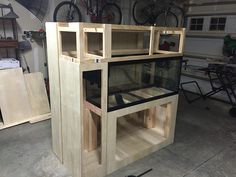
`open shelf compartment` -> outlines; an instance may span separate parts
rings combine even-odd
[[[160,101],[156,100],[151,103],[146,103],[142,104],[142,108],[139,104],[128,109],[126,108],[116,111],[110,112],[108,115],[108,130],[109,132],[107,142],[107,155],[108,173],[111,173],[116,170],[128,164],[162,148],[173,142],[175,121],[176,113],[176,105],[179,96],[175,95],[170,97],[165,98]],[[111,129],[113,132],[111,133]]]
[[[101,173],[97,176],[101,176],[104,175],[104,171],[105,171],[104,167],[104,163],[102,159],[102,153],[105,153],[104,152],[101,147],[102,140],[101,133],[102,135],[101,123],[102,125],[101,119],[101,115],[96,114],[99,112],[94,111],[93,106],[88,103],[85,102],[85,106],[83,124],[83,134],[84,138],[83,149],[83,175],[86,176],[94,176],[94,169],[97,169],[97,173]]]
[[[177,54],[177,55],[181,56],[183,52],[183,44],[185,33],[185,29],[181,28],[161,27],[132,26],[128,25],[119,25],[101,24],[79,23],[75,23],[67,25],[58,23],[59,40],[61,44],[60,53],[63,57],[77,62],[82,62],[90,60],[97,62],[105,61],[112,62],[122,59],[125,60],[130,60],[134,58],[141,59],[148,58],[155,58],[159,56],[162,58],[165,57],[169,57]]]
[[[95,170],[96,168],[96,176],[102,176],[106,173],[105,164],[106,159],[103,157],[107,156],[105,155],[106,151],[103,146],[106,146],[105,141],[105,133],[106,129],[104,129],[104,118],[102,115],[102,110],[94,105],[83,99],[83,124],[82,128],[83,132],[83,173],[84,176],[94,176],[95,174],[94,168]],[[88,77],[92,77],[96,74],[98,77],[94,80],[94,84],[95,88],[100,87],[100,89],[96,90],[96,94],[102,95],[101,87],[102,81],[101,77],[102,73],[102,70],[95,70],[95,73],[94,72],[90,71],[86,71],[82,72],[83,78],[83,86],[85,94],[87,94],[86,85],[87,85],[86,78]],[[101,101],[100,99],[100,104],[102,104]],[[100,85],[99,87],[98,85],[99,83]]]

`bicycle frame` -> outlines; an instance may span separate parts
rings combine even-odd
[[[87,14],[90,15],[95,16],[99,16],[99,12],[101,11],[101,8],[104,4],[105,6],[106,1],[104,0],[96,0],[96,3],[95,8],[93,3],[92,0],[81,0],[82,3],[85,9],[86,7],[87,11]]]
[[[79,8],[79,6],[87,9],[87,15],[89,15],[92,22],[96,22],[95,23],[103,21],[104,19],[110,21],[108,20],[112,20],[114,17],[112,10],[109,11],[109,13],[103,13],[107,8],[111,7],[115,8],[114,7],[118,9],[118,12],[121,16],[121,11],[120,9],[114,2],[110,3],[105,0],[71,0],[68,2],[69,1],[64,1],[57,6],[56,8],[57,12],[59,8],[65,4],[68,5],[69,3],[69,10],[67,5],[67,9],[68,9],[66,13],[64,11],[64,16],[67,21],[73,21],[75,13],[80,13]],[[54,13],[54,19],[56,19],[56,13]]]
[[[69,18],[73,17],[73,15],[74,11],[71,9],[72,7],[70,4],[69,10],[67,14],[68,19],[71,19]],[[71,0],[71,3],[76,5],[76,1],[78,0]]]
[[[106,3],[106,0],[96,0],[96,3],[95,8],[92,2],[94,0],[81,0],[82,3],[85,9],[86,7],[87,11],[87,15],[91,15],[90,16],[93,22],[94,21],[98,21],[100,17],[100,15],[102,8]],[[105,17],[102,19],[106,19],[110,17]],[[77,0],[73,0],[75,1]]]
[[[166,18],[169,11],[171,11],[172,8],[175,8],[180,10],[183,15],[184,13],[184,12],[182,8],[178,6],[175,2],[175,0],[171,0],[167,3],[161,8],[159,7],[158,0],[153,0],[153,3],[155,3],[154,6],[154,11],[152,12],[152,16],[156,18],[157,18],[157,17],[160,12],[164,12],[165,17],[163,18]],[[150,22],[152,22],[152,19],[150,19]],[[155,21],[154,18],[153,20]]]

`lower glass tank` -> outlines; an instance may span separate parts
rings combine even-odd
[[[156,59],[147,60],[133,61],[119,62],[115,62],[109,63],[108,67],[108,111],[111,111],[142,103],[164,97],[176,94],[178,93],[179,87],[180,78],[182,61],[182,57],[174,57],[170,58]],[[86,100],[91,103],[97,106],[97,107],[101,107],[101,71],[99,70],[94,71],[84,72],[84,80],[86,84]]]

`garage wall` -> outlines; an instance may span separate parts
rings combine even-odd
[[[18,26],[19,40],[21,42],[22,38],[23,31],[27,31],[38,30],[41,28],[45,29],[45,22],[48,21],[52,21],[53,13],[54,10],[56,5],[60,3],[63,0],[50,0],[49,2],[49,6],[48,11],[45,18],[42,22],[39,20],[30,12],[22,6],[13,0],[1,0],[1,3],[6,4],[7,4],[11,3],[15,12],[20,18],[17,19]],[[48,69],[43,65],[46,61],[42,43],[41,41],[33,41],[32,43],[31,41],[32,49],[32,50],[25,52],[24,53],[25,56],[28,64],[32,72],[36,72],[39,71],[43,73],[45,77],[47,77],[47,73],[46,69]],[[129,9],[131,1],[125,1],[117,0],[117,4],[119,4],[124,10],[123,14],[124,16],[123,20],[123,24],[130,24],[131,22],[132,17],[130,17],[129,12],[130,14]],[[88,22],[90,21],[90,17],[86,14],[86,9],[82,8],[80,8],[82,14],[83,20]],[[22,61],[22,65],[25,69],[26,68],[25,64],[23,60],[20,61]],[[78,5],[81,6],[81,4]]]
[[[1,3],[6,4],[7,4],[11,3],[15,13],[20,17],[17,20],[18,27],[19,41],[22,41],[22,37],[23,31],[39,30],[40,28],[44,28],[44,23],[39,20],[32,14],[22,6],[13,0],[1,0]],[[44,52],[41,41],[33,41],[35,42],[31,42],[32,48],[32,50],[25,52],[24,53],[25,56],[28,64],[32,72],[35,72],[39,71],[43,73],[45,77],[46,75],[46,69],[44,65],[45,61],[45,57]],[[26,68],[25,65],[24,61],[21,59],[23,68]],[[51,2],[51,0],[49,4],[53,3]],[[22,58],[22,52],[21,54],[21,58]]]
[[[33,14],[19,4],[14,0],[1,0],[1,3],[7,4],[11,3],[15,12],[21,18],[17,19],[19,36],[19,41],[21,41],[23,32],[24,31],[38,30],[41,28],[45,28],[45,22],[48,21],[52,21],[53,12],[55,8],[56,5],[58,4],[63,0],[50,0],[49,2],[49,6],[48,11],[45,18],[42,22],[36,18]],[[45,64],[46,60],[44,53],[43,46],[41,41],[33,41],[32,43],[31,41],[32,49],[32,50],[25,52],[24,53],[25,56],[28,64],[32,72],[36,72],[39,71],[43,73],[46,78],[47,74],[47,68],[43,65]],[[117,0],[116,3],[120,6],[122,10],[123,16],[122,24],[134,24],[132,16],[132,7],[134,0]],[[79,5],[80,9],[82,13],[83,18],[83,22],[84,21],[90,22],[90,18],[86,13],[86,9],[82,8],[80,4]],[[22,66],[26,69],[25,64],[23,60],[22,61]]]

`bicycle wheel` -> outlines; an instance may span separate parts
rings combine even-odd
[[[122,13],[120,7],[117,5],[112,3],[108,3],[104,5],[101,11],[101,14],[100,19],[101,23],[112,24],[121,24],[122,18]]]
[[[152,13],[154,6],[154,5],[152,1],[140,0],[136,1],[134,2],[136,3],[134,3],[132,12],[133,18],[136,24],[143,25],[148,23],[150,19],[151,15],[152,17]]]
[[[173,27],[178,27],[178,18],[173,12],[169,11],[163,11],[157,15],[156,20],[156,25],[158,26]]]
[[[179,20],[178,25],[178,26],[183,27],[187,26],[186,25],[185,13],[184,9],[176,5],[173,5],[170,10],[171,12],[175,14],[178,18],[178,22]]]
[[[56,7],[53,14],[53,18],[54,22],[80,22],[81,20],[81,14],[79,8],[74,4],[68,1],[64,1],[64,2],[59,3]]]

